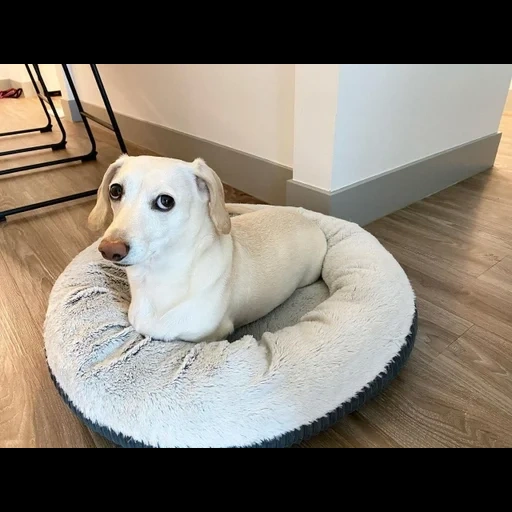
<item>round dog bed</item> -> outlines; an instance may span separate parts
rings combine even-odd
[[[415,297],[408,279],[397,262],[372,235],[356,224],[298,208],[299,212],[316,222],[326,234],[328,245],[321,281],[295,292],[291,298],[264,318],[240,329],[228,340],[206,343],[165,342],[143,337],[133,330],[127,319],[130,294],[124,270],[102,259],[97,249],[97,242],[79,254],[58,279],[51,293],[45,325],[45,346],[50,372],[61,395],[79,417],[93,430],[123,447],[211,447],[288,447],[324,430],[377,394],[398,373],[413,347],[416,331]]]

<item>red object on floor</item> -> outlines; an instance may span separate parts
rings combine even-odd
[[[23,92],[24,91],[20,88],[16,89],[15,88],[11,88],[3,91],[0,91],[0,99],[13,98],[19,98]]]

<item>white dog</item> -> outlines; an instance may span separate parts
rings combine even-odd
[[[292,209],[284,207],[269,207],[231,218],[226,207],[222,183],[215,172],[200,158],[191,162],[159,157],[123,155],[107,169],[98,191],[97,202],[88,219],[93,230],[105,227],[112,209],[113,219],[100,242],[99,250],[106,259],[126,267],[131,294],[128,319],[136,331],[144,335],[165,341],[180,340],[193,342],[223,340],[236,328],[262,317],[289,298],[296,289],[310,284],[319,279],[327,246],[325,236],[317,226]]]

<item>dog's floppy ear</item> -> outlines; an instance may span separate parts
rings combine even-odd
[[[96,231],[104,228],[108,217],[111,211],[109,197],[109,185],[118,169],[120,168],[128,157],[128,155],[122,154],[115,162],[110,165],[105,173],[97,193],[97,201],[95,206],[89,215],[88,222],[89,228]]]
[[[225,200],[223,184],[217,174],[207,165],[203,159],[198,158],[193,161],[193,171],[201,191],[207,191],[209,199],[209,210],[211,219],[216,229],[219,234],[229,234],[231,230],[231,220],[225,204]]]

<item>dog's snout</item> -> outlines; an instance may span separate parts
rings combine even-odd
[[[103,239],[98,248],[104,259],[115,262],[119,262],[123,260],[128,254],[129,250],[129,246],[125,242],[118,240],[109,240]]]

